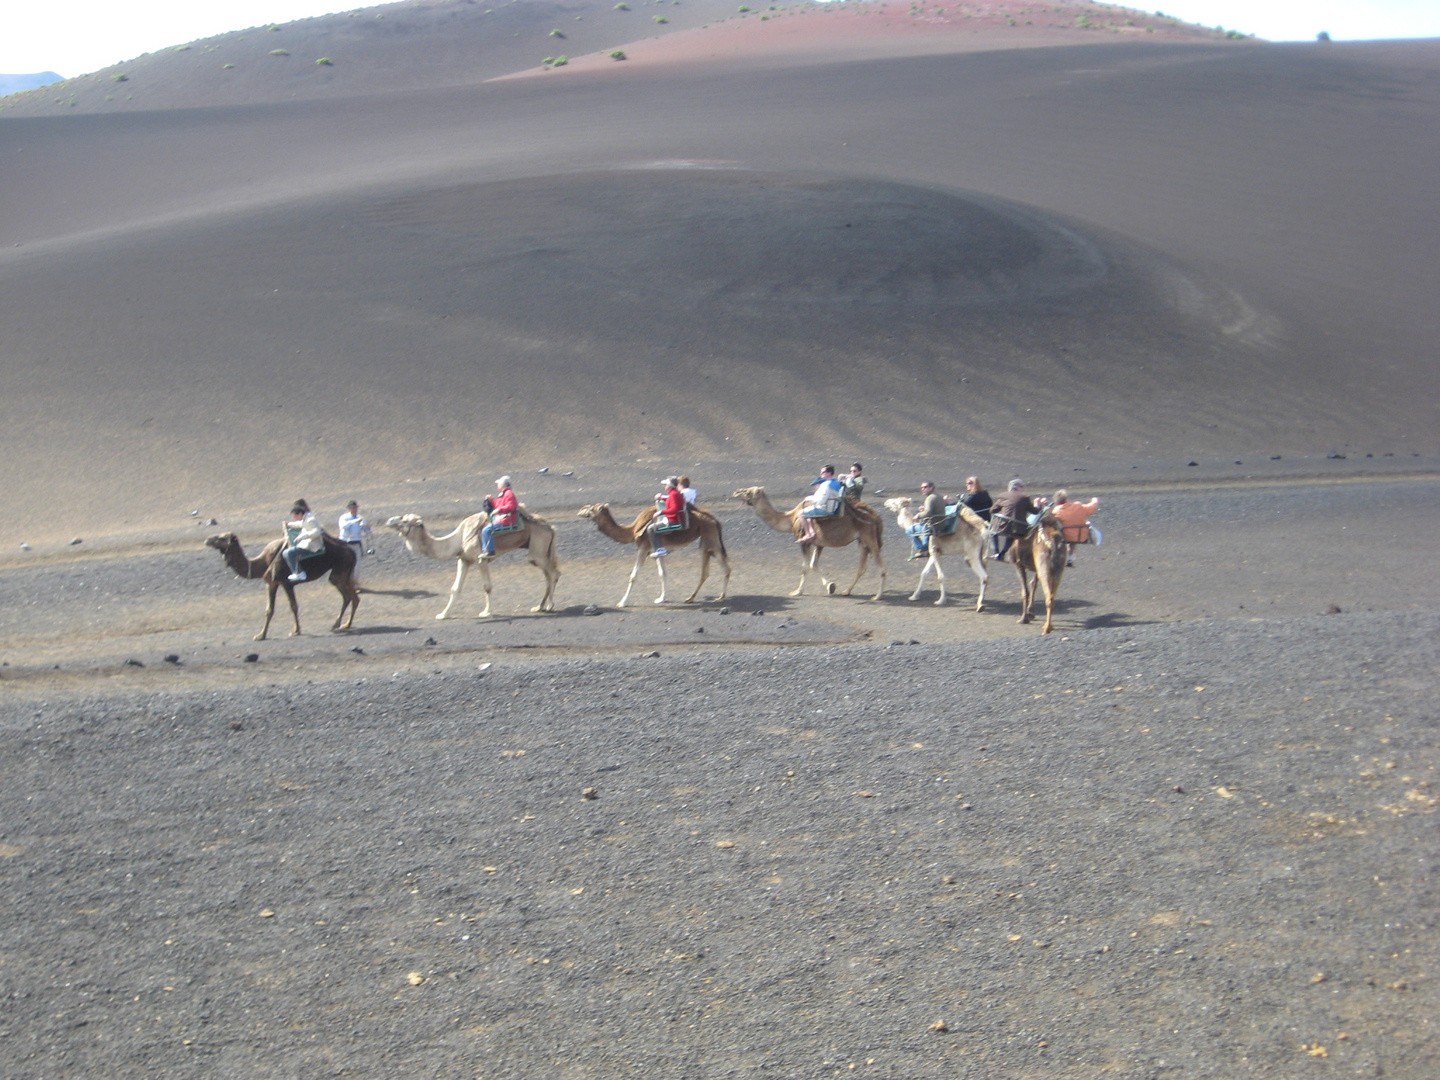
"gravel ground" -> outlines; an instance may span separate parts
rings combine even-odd
[[[13,704],[3,716],[3,1038],[8,1076],[816,1076],[838,1071],[893,1077],[1075,1076],[1208,1077],[1309,1075],[1320,1065],[1354,1076],[1436,1076],[1435,813],[1440,745],[1434,708],[1440,618],[1345,615],[1283,623],[1205,623],[960,645],[753,650],[670,658],[532,663],[232,692],[157,693]]]

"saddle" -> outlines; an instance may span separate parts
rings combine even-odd
[[[656,515],[651,527],[651,531],[657,534],[683,530],[689,525],[689,504],[686,505],[678,522],[670,522],[665,516],[663,511],[664,505],[663,501],[657,499],[656,506]]]
[[[1091,528],[1088,521],[1082,524],[1062,526],[1062,536],[1065,542],[1075,544],[1086,544],[1091,542]]]
[[[1001,514],[993,514],[991,520],[991,533],[997,535],[1001,535],[1015,539],[1022,539],[1031,533],[1033,527],[1023,518],[1015,518]]]

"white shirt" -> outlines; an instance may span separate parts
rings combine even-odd
[[[681,490],[687,504],[693,504],[698,496],[697,490],[693,487],[686,487]]]
[[[363,542],[363,535],[372,531],[363,517],[347,510],[339,519],[339,533],[341,541],[350,542]]]

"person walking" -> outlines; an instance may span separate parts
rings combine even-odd
[[[353,550],[356,558],[355,567],[352,573],[352,580],[358,589],[360,578],[361,561],[366,552],[367,539],[372,536],[372,530],[365,518],[360,515],[358,502],[352,499],[347,505],[346,511],[338,520],[339,539]]]

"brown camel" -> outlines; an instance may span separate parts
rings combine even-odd
[[[881,552],[883,541],[883,521],[871,508],[862,504],[843,502],[840,514],[810,519],[816,527],[816,539],[801,544],[803,567],[799,586],[789,595],[798,596],[802,594],[809,574],[815,570],[822,550],[828,547],[842,547],[857,541],[860,547],[860,559],[857,574],[843,594],[849,596],[865,572],[868,559],[873,556],[881,579],[874,599],[880,599],[884,589],[886,571]],[[773,529],[798,537],[801,511],[805,505],[803,501],[788,512],[780,512],[771,503],[762,486],[737,489],[732,497],[752,506],[760,518]],[[827,593],[836,593],[836,583],[826,579],[822,572],[821,579]]]
[[[264,625],[254,640],[265,640],[273,617],[277,590],[285,589],[294,622],[291,637],[301,633],[294,583],[289,581],[289,568],[279,556],[285,542],[282,538],[271,541],[256,559],[248,558],[234,532],[208,537],[206,545],[220,551],[231,570],[245,580],[261,578],[267,583],[268,593]],[[342,608],[331,630],[350,629],[358,609],[359,595],[353,579],[356,558],[353,550],[327,534],[324,538],[324,548],[321,553],[301,561],[300,566],[307,574],[307,582],[321,580],[328,572],[331,582],[342,594]]]
[[[922,568],[920,578],[910,600],[918,600],[923,590],[926,578],[932,567],[938,575],[940,594],[935,605],[943,605],[947,600],[946,579],[941,560],[944,555],[959,554],[968,563],[980,583],[979,593],[975,611],[983,611],[988,575],[984,563],[988,552],[987,527],[985,521],[967,507],[962,506],[953,532],[948,534],[931,534],[928,546],[929,557]],[[910,500],[907,496],[885,500],[884,507],[896,515],[897,522],[902,530],[908,530],[914,523]]]
[[[693,506],[688,509],[688,521],[684,528],[662,533],[662,542],[667,548],[681,547],[698,540],[701,557],[700,578],[695,590],[684,602],[693,603],[709,574],[711,557],[718,558],[724,571],[724,579],[717,601],[725,598],[731,571],[719,521],[706,511]],[[653,537],[647,528],[658,512],[654,506],[643,508],[631,524],[622,526],[613,519],[609,504],[586,505],[576,516],[592,519],[602,533],[618,543],[636,545],[637,556],[624,594],[616,606],[622,608],[626,605],[640,568],[653,549]],[[655,561],[661,584],[660,594],[654,602],[661,605],[666,599],[665,559],[658,557]]]
[[[483,558],[479,531],[489,521],[489,515],[483,511],[465,518],[451,533],[432,537],[419,515],[411,514],[390,518],[385,524],[399,533],[410,550],[434,559],[456,558],[457,562],[456,574],[446,606],[435,618],[441,620],[448,618],[471,568],[478,565],[485,595],[484,607],[478,617],[485,618],[491,615],[491,579],[488,560]],[[519,515],[521,529],[497,533],[494,538],[497,556],[516,550],[527,549],[530,563],[540,569],[545,579],[545,591],[539,604],[530,610],[535,613],[554,610],[554,592],[560,576],[553,528],[545,521],[522,508]]]
[[[1031,610],[1036,582],[1044,592],[1046,605],[1046,618],[1041,631],[1042,635],[1051,633],[1054,602],[1067,561],[1067,548],[1059,522],[1047,511],[1025,537],[1014,540],[1002,561],[1009,561],[1015,566],[1020,578],[1022,593],[1022,624],[1032,622]],[[1034,575],[1034,582],[1029,577],[1030,573]]]

